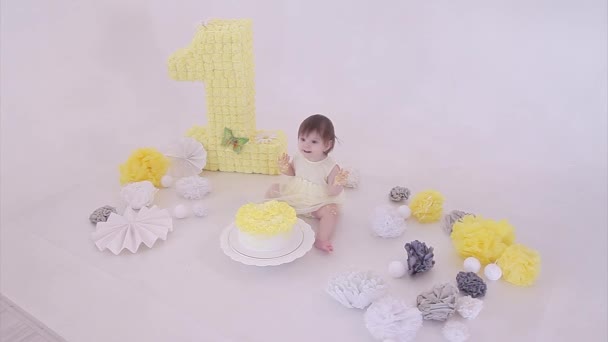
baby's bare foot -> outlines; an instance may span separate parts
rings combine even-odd
[[[317,239],[314,244],[315,247],[321,250],[329,253],[333,252],[333,246],[330,241],[325,241],[319,240]]]

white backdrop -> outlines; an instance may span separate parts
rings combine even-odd
[[[41,224],[56,227],[55,235],[78,229],[61,223],[61,210],[55,208],[57,222],[35,215],[59,202],[67,215],[85,215],[102,200],[101,184],[109,194],[118,189],[117,168],[135,148],[146,146],[160,147],[180,135],[194,123],[205,123],[204,84],[172,81],[167,77],[167,56],[189,43],[199,22],[209,18],[252,18],[254,27],[258,127],[287,131],[293,151],[298,123],[309,114],[322,113],[332,117],[341,143],[336,150],[336,158],[363,171],[365,185],[355,197],[367,200],[351,206],[366,210],[385,200],[384,193],[394,185],[406,185],[417,191],[433,187],[445,193],[451,207],[509,219],[518,228],[518,239],[542,251],[546,280],[539,289],[556,308],[538,316],[528,338],[578,336],[581,330],[593,336],[605,336],[606,299],[607,157],[607,9],[605,0],[483,1],[144,1],[1,0],[0,108],[1,128],[2,292],[65,336],[85,336],[90,326],[81,322],[78,332],[57,311],[75,309],[50,293],[36,297],[43,286],[23,289],[24,282],[42,281],[41,272],[19,270],[25,265],[44,268],[35,262],[21,264],[19,257],[53,258],[35,251],[31,238],[44,237],[60,249],[76,255],[68,241],[58,242],[38,231]],[[564,296],[578,294],[597,303],[587,315],[569,311],[571,306],[558,305]],[[265,188],[265,182],[244,195],[253,199]],[[229,218],[233,207],[228,207],[217,225]],[[558,320],[572,320],[575,314],[581,320],[565,326]],[[86,298],[91,287],[75,287]],[[94,267],[90,259],[78,267]],[[98,189],[96,194],[86,193],[82,189]]]

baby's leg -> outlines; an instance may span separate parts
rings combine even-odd
[[[280,196],[280,184],[276,183],[274,184],[272,184],[270,188],[267,191],[265,197],[268,198],[275,198]]]
[[[339,214],[339,210],[337,204],[329,204],[322,207],[312,214],[320,220],[319,227],[315,243],[315,247],[327,252],[333,252],[333,246],[330,241],[333,235],[336,226],[338,221]]]

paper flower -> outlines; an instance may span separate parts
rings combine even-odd
[[[277,135],[274,133],[265,131],[261,131],[260,133],[259,131],[255,138],[256,142],[260,144],[264,144],[273,142],[273,140],[277,139]]]
[[[494,262],[501,256],[508,246],[512,244],[515,240],[514,230],[512,226],[505,221],[494,221],[478,216],[467,215],[454,224],[451,238],[454,246],[461,257],[475,257],[484,265]]]
[[[117,213],[116,208],[115,208],[111,206],[107,205],[97,209],[92,213],[91,213],[89,218],[90,222],[95,224],[99,222],[106,222],[111,213]]]
[[[422,312],[422,315],[425,320],[430,320],[445,321],[454,313],[456,306],[456,301],[458,290],[452,285],[448,283],[435,286],[432,290],[418,295],[417,302],[418,309]]]
[[[414,242],[406,243],[404,248],[407,252],[408,256],[407,263],[408,261],[408,274],[413,275],[425,272],[429,270],[434,266],[435,262],[433,259],[434,255],[432,247],[427,247],[426,244],[417,240],[412,241]]]
[[[523,245],[519,244],[515,244],[508,247],[496,262],[502,270],[502,276],[504,280],[515,285],[522,286],[531,286],[536,280],[540,271],[541,260],[540,255],[537,251],[530,249]]]
[[[375,300],[379,298],[385,294],[387,290],[387,286],[383,279],[368,271],[350,271],[337,275],[331,278],[327,286],[326,291],[329,295],[347,308],[354,308],[363,309],[370,305]]]
[[[483,301],[477,298],[473,298],[470,296],[463,296],[458,298],[456,302],[456,310],[463,318],[468,319],[473,319],[477,317],[483,307]]]
[[[463,342],[467,340],[470,336],[467,326],[461,322],[452,320],[445,323],[444,327],[442,329],[442,333],[445,338],[450,342]]]
[[[131,183],[126,186],[122,187],[120,194],[121,197],[127,204],[131,209],[138,210],[144,207],[151,205],[154,199],[155,194],[159,190],[149,181],[142,181],[140,182]]]
[[[399,186],[394,186],[389,193],[389,198],[393,201],[398,201],[407,200],[412,192],[407,188]]]
[[[125,184],[135,182],[147,180],[153,183],[157,187],[159,187],[162,176],[166,174],[169,164],[169,160],[164,155],[154,148],[142,148],[133,152],[126,162],[120,166],[120,180],[121,184]]]
[[[344,185],[344,187],[351,188],[358,188],[360,181],[360,174],[359,170],[351,167],[345,167],[344,170],[348,172],[348,176]]]
[[[416,194],[411,201],[410,206],[413,217],[422,223],[430,223],[440,220],[443,208],[444,197],[439,192],[432,190],[428,190]]]
[[[169,173],[175,177],[186,177],[200,174],[205,166],[207,161],[207,153],[203,145],[192,137],[183,137],[171,144],[166,150],[165,154],[170,160]]]
[[[442,223],[442,227],[443,229],[446,233],[451,234],[453,227],[454,223],[461,220],[464,216],[471,215],[471,214],[458,210],[454,210],[444,216]]]
[[[377,340],[384,341],[404,342],[413,341],[418,331],[422,327],[423,321],[420,311],[413,307],[409,306],[402,301],[391,296],[384,296],[373,303],[366,311],[364,315],[365,326],[373,337]]]
[[[482,297],[486,295],[487,286],[483,280],[476,274],[472,272],[459,272],[456,277],[458,289],[464,293],[471,296],[473,298]]]
[[[124,216],[112,213],[106,222],[99,222],[96,226],[96,230],[92,235],[93,240],[100,251],[108,249],[117,256],[125,248],[133,253],[137,252],[139,247],[142,243],[151,248],[158,239],[166,240],[168,232],[173,230],[172,220],[170,214],[164,209],[154,206],[150,208],[144,207],[138,212],[128,208],[125,212]]]
[[[187,199],[197,200],[202,198],[206,195],[211,192],[211,186],[209,180],[206,178],[198,176],[190,176],[179,179],[175,184],[176,192],[181,196]]]
[[[192,211],[196,217],[203,217],[207,216],[209,211],[207,207],[205,205],[198,203],[199,204],[194,204],[192,207]]]
[[[372,216],[371,220],[373,233],[378,236],[384,238],[393,238],[402,235],[406,228],[406,222],[396,209],[388,206],[381,206],[376,208]]]

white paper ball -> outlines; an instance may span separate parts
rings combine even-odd
[[[406,222],[393,206],[380,206],[374,209],[371,219],[372,229],[375,235],[384,238],[393,238],[398,237],[403,234],[406,228]]]
[[[449,320],[444,326],[442,330],[443,335],[448,341],[453,342],[463,342],[467,340],[470,336],[467,326],[461,322],[452,320]]]
[[[411,307],[401,300],[391,296],[383,296],[369,306],[364,315],[365,326],[373,337],[377,340],[383,341],[390,340],[402,342],[414,341],[418,331],[423,326],[423,320],[421,312],[415,307]]]
[[[409,218],[411,214],[411,209],[406,205],[401,205],[403,206],[399,206],[397,210],[400,215],[405,219]]]
[[[394,278],[399,278],[406,274],[406,270],[405,266],[402,262],[398,261],[393,261],[389,263],[388,270],[389,275]]]
[[[166,188],[171,187],[171,186],[173,183],[173,177],[169,176],[171,175],[166,175],[161,178],[161,185]]]
[[[487,279],[493,281],[500,279],[502,275],[502,271],[500,267],[496,264],[492,263],[487,265],[484,270],[484,273]]]
[[[195,204],[192,206],[192,210],[195,216],[200,217],[204,217],[208,215],[208,209],[205,205],[198,203],[199,204]]]
[[[476,318],[479,314],[483,308],[483,301],[478,298],[473,298],[470,296],[464,296],[457,299],[456,304],[456,310],[463,318],[471,320]]]
[[[179,218],[177,219],[182,219],[187,217],[189,213],[187,208],[185,205],[181,204],[179,204],[173,209],[173,213],[174,217]]]
[[[464,260],[464,270],[468,272],[472,272],[477,273],[481,269],[481,265],[480,261],[476,258],[472,257],[469,257]]]

